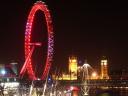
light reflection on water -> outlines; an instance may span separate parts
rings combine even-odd
[[[106,89],[90,89],[90,92],[88,96],[128,96],[128,88],[110,88]]]
[[[110,94],[108,93],[102,93],[104,94],[100,94],[100,96],[110,96]]]
[[[94,88],[90,89],[89,95],[86,96],[128,96],[128,88],[111,88],[105,89],[97,88]],[[72,96],[82,96],[82,95],[77,93],[78,92],[74,92],[77,94],[73,94]]]

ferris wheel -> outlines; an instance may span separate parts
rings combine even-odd
[[[47,35],[48,33],[47,37],[48,35],[47,39],[48,37],[47,46],[47,54],[46,59],[45,66],[44,70],[40,70],[42,71],[42,74],[41,79],[44,80],[47,76],[49,72],[50,69],[53,56],[54,37],[53,34],[54,33],[53,30],[52,22],[50,13],[45,3],[41,1],[37,1],[33,6],[29,14],[28,19],[26,24],[25,37],[25,41],[24,43],[25,47],[24,45],[25,51],[25,62],[20,72],[20,77],[21,77],[25,74],[26,70],[28,74],[30,79],[33,80],[35,80],[39,77],[36,77],[35,73],[32,66],[33,62],[32,64],[32,57],[31,59],[32,54],[35,49],[36,46],[40,46],[43,45],[39,42],[32,42],[32,27],[35,15],[38,10],[41,10],[44,14],[46,22],[47,28]]]

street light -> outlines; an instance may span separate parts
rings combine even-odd
[[[5,75],[6,73],[5,69],[2,69],[1,72],[2,75]]]
[[[91,75],[92,79],[97,79],[98,75],[96,72],[93,72]]]

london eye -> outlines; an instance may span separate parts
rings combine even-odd
[[[44,14],[46,22],[47,30],[47,36],[48,42],[47,40],[47,45],[43,45],[43,46],[47,46],[46,62],[45,63],[44,69],[40,70],[42,71],[42,75],[40,79],[44,80],[47,76],[49,72],[50,69],[53,56],[54,37],[53,34],[54,33],[53,30],[52,21],[50,13],[45,3],[41,1],[37,1],[33,6],[29,14],[28,19],[26,24],[25,37],[24,47],[25,49],[25,62],[22,68],[21,69],[20,74],[21,78],[25,73],[27,70],[28,75],[31,80],[36,80],[38,77],[37,78],[33,69],[33,64],[31,56],[32,57],[33,50],[34,51],[36,46],[41,46],[42,44],[38,42],[32,42],[32,31],[33,23],[35,16],[36,12],[39,10],[41,10]]]

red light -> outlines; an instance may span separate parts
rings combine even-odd
[[[41,78],[44,79],[45,79],[49,72],[51,66],[51,62],[53,53],[53,28],[50,14],[48,9],[46,5],[41,1],[37,1],[32,8],[29,14],[26,26],[25,37],[25,59],[27,59],[29,54],[30,54],[31,50],[30,48],[31,48],[30,46],[32,45],[41,46],[41,43],[32,43],[31,40],[31,33],[32,25],[35,13],[37,13],[35,12],[39,10],[43,11],[45,16],[47,25],[48,37],[48,49],[46,63],[44,71],[43,69],[43,74]],[[35,76],[35,74],[32,67],[31,57],[30,57],[27,62],[27,63],[24,64],[21,70],[20,75],[23,75],[26,70],[28,71],[29,78],[33,80],[38,79]]]

